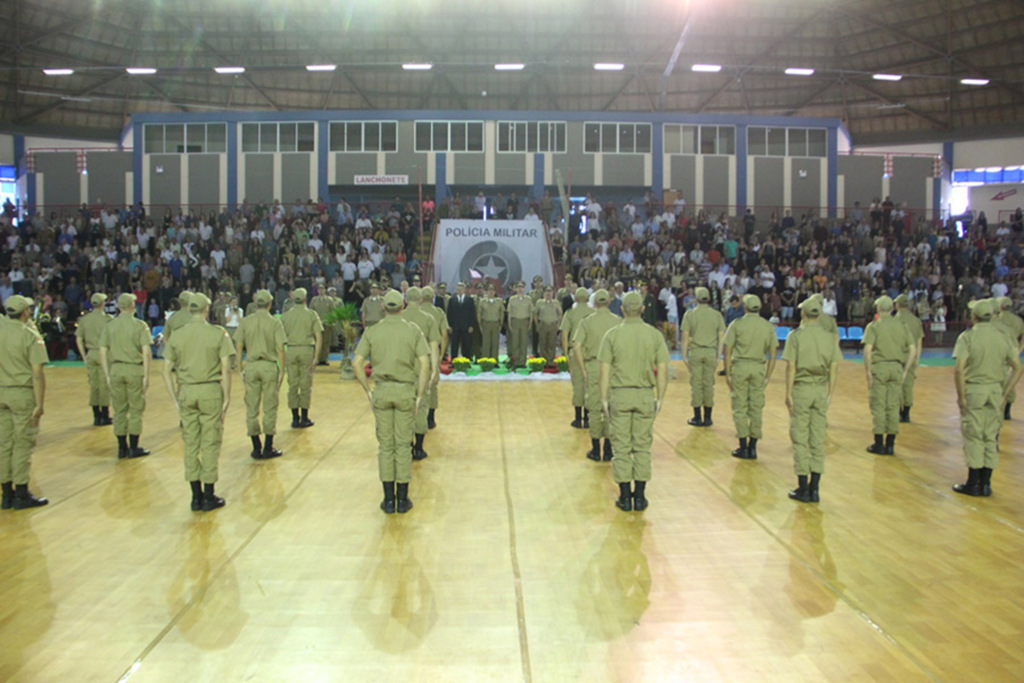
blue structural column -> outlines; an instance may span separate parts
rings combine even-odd
[[[735,214],[740,215],[744,213],[751,198],[747,197],[748,173],[748,164],[747,127],[744,123],[736,126],[736,143],[735,147],[736,157],[736,199],[737,205]]]
[[[827,209],[829,218],[835,218],[837,215],[838,193],[838,128],[834,126],[830,126],[827,130],[828,137],[827,146]]]
[[[652,162],[652,190],[658,202],[663,201],[664,181],[664,162],[663,123],[656,122],[652,124],[652,136],[651,140]]]
[[[143,200],[143,166],[144,152],[143,143],[143,124],[135,123],[132,128],[133,146],[132,162],[133,166],[133,193],[134,203],[137,207]]]
[[[328,160],[328,155],[331,153],[329,149],[329,122],[326,120],[322,120],[317,123],[318,133],[317,149],[318,161],[317,165],[318,169],[318,195],[326,202],[330,203],[331,199],[329,195]]]
[[[437,152],[435,156],[435,203],[436,207],[435,210],[439,209],[447,198],[446,174],[447,164],[447,154],[444,152]]]
[[[237,209],[238,203],[238,163],[239,161],[238,128],[236,123],[228,121],[226,125],[227,127],[226,135],[227,171],[227,195],[226,200],[229,212],[232,213]]]
[[[534,200],[539,204],[543,196],[544,186],[544,153],[536,153],[533,160],[534,164],[534,179],[532,193]]]
[[[942,166],[940,175],[933,179],[933,198],[932,202],[933,218],[940,218],[942,215],[942,192],[944,184],[952,185],[952,175],[954,160],[954,142],[948,141],[943,143],[942,160]]]
[[[23,135],[15,134],[13,137],[13,144],[14,160],[16,167],[16,180],[20,180],[23,176],[25,179],[25,206],[20,207],[28,215],[32,215],[36,205],[36,184],[35,173],[28,173],[25,155],[26,151],[25,146],[25,139]]]

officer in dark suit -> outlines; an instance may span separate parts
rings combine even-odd
[[[471,336],[475,326],[477,325],[475,303],[472,297],[467,294],[465,284],[460,282],[457,286],[456,293],[448,302],[447,313],[448,324],[451,330],[451,351],[452,357],[462,356],[472,359],[473,355]]]

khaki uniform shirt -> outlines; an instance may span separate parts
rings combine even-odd
[[[315,312],[304,305],[297,304],[281,316],[281,320],[289,346],[315,346],[317,332],[323,332],[323,326],[319,316]]]
[[[399,316],[392,315],[387,317],[377,325],[365,331],[356,348],[355,355],[365,358],[372,358],[372,378],[378,382],[398,382],[416,385],[419,375],[418,358],[429,355],[428,343],[417,326]]]
[[[477,304],[477,308],[478,318],[480,322],[495,323],[501,323],[504,313],[504,302],[500,299],[495,298],[491,299],[481,298]]]
[[[586,303],[580,303],[563,314],[558,331],[567,333],[570,343],[573,338],[574,333],[584,319],[594,313],[594,309],[590,308]]]
[[[315,312],[316,312],[322,321],[335,307],[335,298],[323,294],[315,296],[312,300],[309,307]]]
[[[9,318],[0,323],[0,388],[21,388],[32,387],[32,370],[34,366],[47,363],[49,359],[44,341],[41,336],[26,324]]]
[[[908,310],[899,310],[894,317],[902,323],[907,329],[914,344],[920,346],[924,336],[924,332],[922,323],[919,318]]]
[[[369,326],[378,322],[383,319],[384,315],[383,306],[383,297],[378,296],[374,297],[371,296],[364,299],[361,309],[364,325]]]
[[[658,330],[644,323],[641,317],[625,319],[621,324],[614,327],[605,334],[598,353],[598,361],[610,364],[609,386],[613,388],[638,387],[652,387],[656,385],[655,366],[659,363],[668,362],[669,357],[663,334]]]
[[[562,310],[560,302],[554,300],[540,299],[534,304],[534,312],[537,318],[538,323],[545,324],[558,324]]]
[[[431,304],[421,304],[420,307],[422,311],[426,312],[434,318],[437,324],[437,328],[439,339],[443,339],[443,336],[447,329],[447,318],[444,312],[439,308]]]
[[[185,385],[221,382],[221,359],[230,357],[235,351],[226,331],[221,327],[212,325],[203,320],[194,320],[193,322],[179,329],[165,347],[164,354],[166,361],[171,363],[176,370],[178,382]]]
[[[143,349],[151,344],[152,340],[151,333],[146,323],[129,313],[121,312],[118,317],[113,320],[105,327],[100,340],[100,346],[107,349],[107,363],[123,363],[137,365],[143,364]]]
[[[623,323],[623,320],[606,309],[599,309],[583,320],[574,333],[572,341],[573,345],[579,342],[584,362],[596,359],[604,336],[609,330]]]
[[[277,352],[278,346],[286,344],[286,335],[281,321],[271,316],[267,309],[258,309],[254,314],[244,317],[235,334],[235,343],[241,343],[247,362],[260,361],[270,361],[277,362],[278,358]]]
[[[531,301],[532,304],[534,304],[543,297],[543,287],[538,287],[531,289],[527,296]]]
[[[724,342],[731,349],[730,358],[733,363],[739,360],[766,363],[768,354],[774,355],[778,346],[777,336],[773,325],[756,313],[751,313],[743,316],[733,321],[727,329]]]
[[[823,312],[819,315],[818,324],[829,333],[834,335],[838,338],[839,333],[837,323],[834,317]]]
[[[111,321],[113,318],[98,308],[83,317],[78,321],[76,332],[76,337],[82,340],[87,352],[100,347],[100,339],[104,329]]]
[[[180,329],[192,321],[192,315],[188,312],[187,307],[174,312],[166,320],[163,332],[165,343],[170,339],[172,333]]]
[[[509,319],[531,319],[532,311],[533,302],[528,296],[517,296],[512,297],[509,301],[507,307]]]
[[[1024,337],[1024,320],[1011,311],[1005,309],[993,322],[1008,334],[1015,346],[1019,347],[1022,337]]]
[[[437,322],[433,316],[423,310],[420,304],[410,304],[401,312],[401,318],[417,327],[423,335],[428,344],[428,348],[435,348],[439,346],[440,342],[440,336]]]
[[[966,384],[1003,384],[1006,380],[1008,368],[1012,362],[1012,358],[1017,355],[1017,348],[1000,328],[992,322],[978,322],[972,328],[961,333],[956,342],[953,353],[953,358],[966,360],[964,375]]]
[[[726,330],[722,314],[705,304],[699,304],[696,308],[689,310],[684,314],[681,326],[681,332],[689,333],[689,347],[694,348],[705,348],[716,349],[719,342],[720,334]]]
[[[832,364],[842,359],[837,338],[819,325],[811,324],[798,327],[789,334],[783,351],[782,360],[795,364],[794,383],[822,383],[828,381]]]
[[[872,363],[894,362],[905,363],[907,358],[909,346],[914,342],[907,327],[895,317],[888,315],[884,315],[877,320],[870,323],[865,330],[863,341],[864,346],[873,344]]]

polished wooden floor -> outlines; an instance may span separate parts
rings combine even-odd
[[[1024,670],[1024,447],[1024,421],[1009,422],[1002,434],[1002,460],[990,499],[962,498],[949,488],[964,475],[951,368],[921,368],[913,420],[897,443],[897,458],[879,458],[864,452],[871,432],[862,365],[844,361],[832,411],[821,505],[800,505],[785,497],[794,484],[780,371],[770,388],[759,461],[737,462],[725,383],[719,378],[715,427],[690,429],[685,371],[671,384],[667,407],[656,422],[651,506],[644,514],[618,512],[609,465],[586,461],[587,436],[570,428],[568,382],[444,383],[438,428],[427,439],[428,459],[416,464],[410,514],[386,516],[380,510],[372,415],[357,385],[338,380],[336,362],[316,373],[312,430],[294,431],[280,415],[282,459],[260,463],[250,460],[240,383],[229,413],[218,489],[229,505],[216,513],[190,513],[176,417],[162,385],[151,386],[143,442],[155,452],[145,459],[117,462],[110,428],[92,428],[83,368],[51,368],[49,396],[33,470],[33,488],[52,500],[46,509],[0,513],[0,681],[386,681],[1021,680]]]

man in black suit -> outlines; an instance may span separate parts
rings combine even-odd
[[[476,321],[475,303],[472,297],[466,294],[465,284],[460,282],[457,286],[456,294],[449,299],[447,310],[448,324],[452,331],[450,335],[451,349],[451,354],[453,358],[460,356],[473,359],[473,351],[471,337]]]

